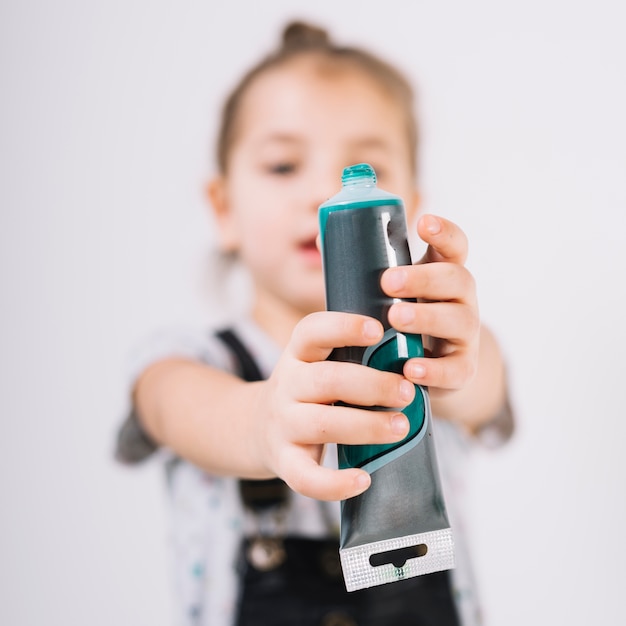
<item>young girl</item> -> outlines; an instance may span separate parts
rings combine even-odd
[[[207,329],[150,343],[138,365],[133,394],[133,411],[120,433],[118,456],[127,461],[139,461],[159,445],[171,452],[167,465],[173,517],[173,537],[181,623],[218,625],[247,624],[476,624],[478,613],[465,556],[458,505],[463,453],[471,436],[496,427],[507,415],[502,357],[491,333],[480,326],[474,280],[463,264],[468,250],[465,235],[456,225],[440,217],[423,214],[417,225],[418,236],[429,246],[420,264],[386,270],[381,286],[389,296],[419,301],[393,304],[388,319],[397,330],[430,336],[431,358],[408,360],[402,375],[326,360],[334,346],[371,346],[382,338],[382,324],[364,316],[325,311],[322,266],[316,242],[318,206],[338,191],[344,166],[366,161],[375,167],[380,187],[404,198],[410,224],[417,211],[416,166],[417,135],[411,88],[394,68],[363,50],[335,46],[322,30],[297,22],[285,28],[281,47],[251,70],[231,93],[224,107],[217,147],[218,173],[207,186],[223,252],[237,256],[251,274],[253,293],[249,314],[219,336]],[[430,387],[440,468],[455,538],[458,566],[453,572],[453,594],[447,593],[448,573],[429,575],[347,595],[335,564],[338,502],[367,490],[371,477],[360,469],[336,469],[330,444],[390,443],[403,439],[409,427],[402,412],[381,412],[335,405],[339,402],[360,406],[406,407],[414,396],[414,382]],[[322,553],[325,573],[302,571]],[[299,543],[289,538],[307,538],[317,543]]]

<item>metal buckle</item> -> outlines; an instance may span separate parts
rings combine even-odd
[[[278,538],[268,537],[256,537],[250,541],[246,555],[249,562],[255,569],[265,572],[274,570],[282,565],[286,559],[286,552],[282,540]]]

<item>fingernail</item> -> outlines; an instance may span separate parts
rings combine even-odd
[[[408,402],[412,400],[414,396],[414,385],[407,380],[402,380],[400,383],[400,396],[404,401]]]
[[[402,435],[407,432],[409,426],[408,421],[405,415],[400,413],[393,416],[391,420],[391,429],[394,434]]]
[[[377,339],[380,335],[380,324],[373,320],[366,320],[363,325],[363,332],[366,338],[371,339]]]
[[[361,472],[355,477],[355,482],[356,486],[359,491],[364,491],[370,486],[371,480],[370,475],[365,472]]]
[[[397,316],[400,323],[404,324],[408,324],[414,321],[414,315],[413,306],[410,304],[398,304],[397,307]]]
[[[435,234],[439,233],[441,229],[441,225],[439,220],[436,217],[428,215],[430,216],[425,216],[425,220],[426,230],[431,234]]]
[[[406,271],[403,269],[394,269],[389,271],[386,280],[390,288],[396,291],[401,290],[405,286],[406,282]]]
[[[420,378],[424,377],[426,373],[426,369],[423,365],[419,364],[410,364],[408,367],[408,375],[412,378]]]

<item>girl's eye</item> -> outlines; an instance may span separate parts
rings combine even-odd
[[[280,163],[275,163],[268,166],[267,169],[271,174],[282,175],[286,175],[294,173],[296,170],[296,164],[288,162],[278,162]]]
[[[367,155],[362,155],[360,159],[357,154],[357,156],[351,160],[352,163],[367,163],[372,166],[375,172],[377,180],[380,181],[386,179],[388,172],[387,165],[379,162],[371,158],[368,159]],[[366,157],[366,158],[362,158],[364,156]]]
[[[372,164],[372,166],[376,174],[377,180],[384,180],[386,176],[386,172],[384,168]]]

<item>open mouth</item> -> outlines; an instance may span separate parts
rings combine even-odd
[[[300,243],[300,249],[305,252],[317,252],[317,248],[315,238]]]
[[[303,257],[309,262],[315,265],[319,265],[321,262],[321,256],[317,247],[315,237],[302,241],[299,245],[299,250]]]

